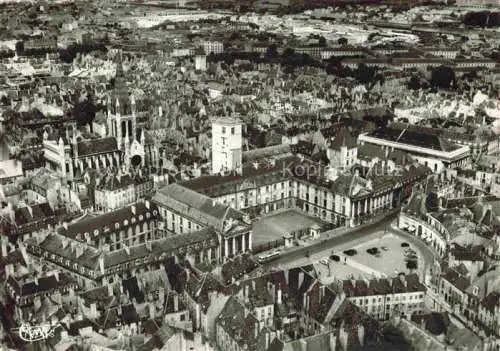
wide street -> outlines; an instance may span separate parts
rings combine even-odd
[[[418,249],[422,254],[426,265],[431,264],[437,256],[425,243],[411,235],[391,227],[391,223],[395,220],[396,215],[393,215],[371,226],[323,239],[319,239],[311,245],[294,251],[287,252],[283,252],[280,257],[263,265],[264,270],[268,270],[274,268],[278,268],[282,269],[300,266],[310,264],[316,262],[320,259],[330,256],[333,252],[341,252],[367,241],[375,239],[383,235],[385,231],[402,238]]]

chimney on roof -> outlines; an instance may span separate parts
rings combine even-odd
[[[258,337],[260,329],[259,324],[259,323],[260,322],[256,321],[254,327],[254,338],[256,339]]]
[[[80,244],[78,244],[75,249],[75,253],[76,257],[77,258],[81,257],[83,255],[84,249],[82,245]]]
[[[39,284],[38,278],[36,275],[34,278],[34,282],[37,287]]]
[[[298,283],[297,287],[300,288],[303,282],[304,278],[304,273],[303,271],[299,271],[298,279]]]
[[[249,299],[249,288],[248,283],[245,283],[245,284],[243,288],[243,296],[244,294],[243,298],[245,303],[248,303]]]
[[[64,250],[68,245],[68,239],[63,237],[61,241],[62,245],[62,249]]]
[[[32,218],[33,216],[33,210],[31,206],[28,205],[26,206],[29,213]]]
[[[276,295],[276,301],[279,306],[282,302],[282,290],[280,285],[278,285],[278,287]]]
[[[114,295],[113,290],[113,286],[111,284],[107,284],[108,292],[108,296],[110,297]]]
[[[131,211],[134,216],[136,215],[136,206],[134,205],[131,206]]]
[[[8,253],[7,250],[7,238],[4,236],[2,236],[1,241],[1,251],[2,257],[6,257]]]
[[[149,211],[150,207],[150,203],[148,199],[147,201],[146,199],[145,204],[146,209],[148,209]]]
[[[319,298],[320,302],[322,301],[325,295],[325,286],[323,285],[321,285],[319,289]]]
[[[63,222],[63,228],[66,230],[68,230],[68,223],[67,222]]]
[[[59,273],[58,271],[54,271],[54,272],[53,274],[57,282],[61,281],[60,280]]]
[[[10,221],[14,223],[15,223],[15,211],[12,202],[8,202],[7,209],[8,207],[8,212]]]
[[[254,169],[258,169],[259,167],[259,163],[257,162],[253,162],[252,165]]]
[[[106,273],[105,272],[104,259],[103,257],[99,257],[98,259],[100,272],[102,274]]]
[[[357,332],[360,345],[363,346],[365,337],[365,329],[363,325],[361,324],[359,324],[357,328]]]
[[[179,310],[179,306],[178,295],[176,294],[174,294],[174,312],[178,312]]]

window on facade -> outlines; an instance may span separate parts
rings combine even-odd
[[[222,127],[222,133],[225,134],[226,132],[226,128],[224,127]]]
[[[234,135],[235,133],[235,127],[231,127],[231,134]]]

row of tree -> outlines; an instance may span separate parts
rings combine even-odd
[[[16,44],[16,51],[18,55],[23,56],[42,56],[48,53],[58,53],[61,60],[67,63],[71,63],[74,59],[79,53],[89,53],[95,51],[99,51],[106,52],[107,50],[106,44],[104,42],[100,42],[84,44],[78,44],[74,43],[64,49],[59,49],[56,47],[46,47],[34,48],[26,49],[23,41],[18,41]],[[7,52],[0,52],[0,57],[13,57],[14,53]],[[1,56],[3,55],[12,55],[10,56]]]
[[[431,74],[429,80],[423,79],[418,75],[413,75],[410,79],[408,84],[408,88],[414,90],[430,88],[430,87],[440,89],[454,89],[458,86],[457,83],[457,78],[455,72],[451,67],[445,66],[440,66],[431,69]]]
[[[107,52],[107,46],[103,43],[94,43],[90,44],[72,44],[65,49],[59,50],[59,56],[62,61],[67,63],[71,63],[75,58],[79,54],[84,54],[89,53],[95,51]]]
[[[463,18],[463,23],[470,26],[483,27],[491,28],[495,28],[500,26],[500,12],[480,11],[482,12],[470,12],[466,14]]]

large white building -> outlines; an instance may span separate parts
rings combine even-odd
[[[212,125],[212,173],[217,174],[227,172],[232,172],[241,174],[242,168],[242,146],[243,142],[242,135],[242,124],[240,121],[229,119],[217,119]]]
[[[438,135],[414,130],[391,127],[380,128],[372,132],[359,135],[358,139],[358,143],[362,145],[367,144],[377,145],[385,149],[392,150],[399,150],[411,154],[414,159],[420,163],[428,167],[435,173],[439,173],[459,167],[464,168],[469,164],[471,151],[469,146],[465,145],[461,146],[444,139]]]

